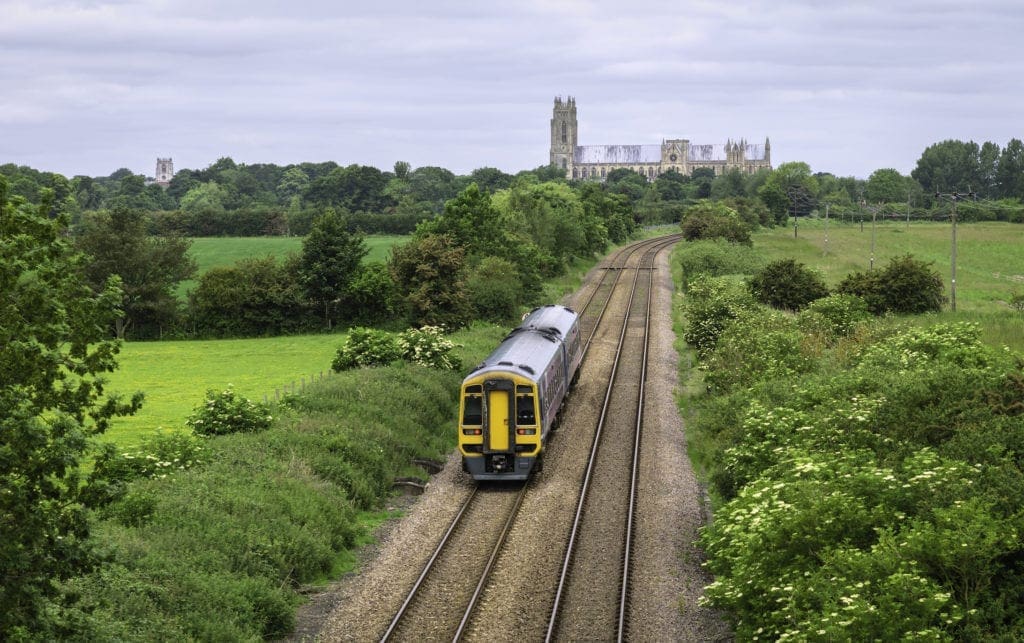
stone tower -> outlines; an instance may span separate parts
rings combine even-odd
[[[565,102],[558,96],[554,100],[553,116],[551,120],[551,136],[550,163],[561,169],[569,171],[574,161],[574,154],[578,139],[578,127],[575,98],[569,96]]]
[[[173,162],[171,158],[158,158],[156,164],[155,183],[163,187],[167,187],[174,175]]]

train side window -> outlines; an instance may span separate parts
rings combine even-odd
[[[530,387],[518,387],[516,398],[516,425],[536,425],[536,420],[534,397]]]

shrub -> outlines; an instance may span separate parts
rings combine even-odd
[[[457,346],[443,335],[443,328],[434,326],[425,326],[419,329],[409,329],[398,336],[397,343],[403,357],[406,361],[425,366],[445,370],[458,370],[462,368],[461,360],[451,352]]]
[[[342,345],[338,350],[335,358],[332,363],[332,370],[339,372],[360,367],[383,366],[400,359],[403,354],[395,335],[386,331],[360,327],[351,330]]]
[[[702,277],[697,278],[691,283],[684,308],[684,315],[686,327],[683,340],[696,349],[701,357],[706,357],[714,348],[722,331],[741,311],[752,309],[758,305],[742,282],[720,277]]]
[[[819,332],[825,334],[831,341],[850,335],[857,325],[871,318],[866,302],[861,298],[855,295],[845,294],[833,294],[811,302],[801,313],[798,318],[801,328],[808,332]]]
[[[110,481],[126,483],[139,478],[163,477],[169,473],[186,470],[202,463],[201,455],[204,448],[201,440],[191,432],[176,431],[167,433],[158,433],[151,437],[143,438],[141,445],[138,449],[121,453],[113,452],[108,453],[98,460],[95,467],[96,475]]]
[[[807,266],[792,259],[784,259],[770,263],[752,277],[749,282],[750,290],[757,300],[778,309],[796,311],[803,309],[810,303],[827,296],[829,291],[822,277]]]
[[[837,292],[862,296],[872,314],[881,315],[887,313],[914,314],[940,311],[945,300],[942,277],[930,267],[932,263],[914,259],[910,254],[902,257],[893,258],[884,269],[865,273],[854,273],[846,277],[837,288]]]
[[[759,380],[785,378],[812,370],[815,361],[804,350],[804,336],[791,317],[769,310],[741,311],[737,318],[723,329],[713,350],[701,367],[707,371],[704,380],[709,387],[723,391],[752,385]]]
[[[196,407],[185,423],[197,433],[203,435],[223,435],[233,433],[262,431],[270,427],[273,418],[270,414],[268,406],[237,395],[230,386],[219,393],[208,389],[204,405]]]
[[[676,254],[682,271],[682,281],[684,292],[688,287],[690,281],[699,275],[716,276],[744,274],[750,274],[760,269],[764,263],[752,248],[727,242],[723,239],[714,239],[681,244]]]
[[[1024,313],[1024,294],[1019,293],[1015,293],[1010,299],[1009,304],[1012,309],[1018,312]]]
[[[358,328],[351,331],[344,344],[340,347],[331,367],[336,373],[355,368],[387,365],[400,360],[440,369],[457,370],[461,368],[461,361],[452,352],[456,345],[446,338],[441,327],[425,326],[419,329],[409,329],[397,335],[386,331],[366,328]]]

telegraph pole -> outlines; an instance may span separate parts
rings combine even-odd
[[[936,198],[945,198],[951,200],[952,204],[952,212],[951,217],[952,229],[951,252],[951,280],[950,297],[951,311],[956,312],[956,273],[957,251],[957,202],[965,198],[974,198],[975,193],[971,192],[963,193],[954,192],[945,194],[936,192]]]

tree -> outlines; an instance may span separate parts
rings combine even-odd
[[[513,180],[512,176],[492,167],[483,167],[472,170],[468,180],[475,183],[482,189],[489,191],[493,193],[499,190],[509,188],[512,184]]]
[[[347,228],[347,220],[332,210],[328,210],[314,221],[308,236],[304,239],[299,265],[299,273],[306,292],[310,300],[320,306],[323,311],[325,326],[330,329],[338,316],[338,312],[348,293],[349,286],[356,275],[362,261],[368,252],[363,235],[350,233]]]
[[[130,414],[141,405],[141,393],[126,402],[106,391],[103,374],[115,370],[119,346],[105,331],[117,315],[121,296],[116,277],[109,280],[97,294],[80,277],[85,258],[74,253],[63,233],[69,220],[62,212],[50,219],[54,193],[45,191],[37,208],[19,199],[9,200],[6,178],[0,177],[0,346],[0,479],[0,638],[18,640],[63,638],[72,632],[59,629],[61,602],[74,600],[60,594],[59,581],[90,570],[98,561],[89,539],[87,510],[115,499],[118,490],[96,475],[84,475],[81,465],[91,449],[91,438],[105,431],[112,417]]]
[[[789,216],[807,216],[817,206],[818,190],[818,182],[811,174],[809,165],[801,162],[789,162],[781,165],[769,174],[763,186],[759,189],[758,194],[773,213],[777,224],[784,225]]]
[[[1000,156],[997,172],[997,184],[999,196],[1005,198],[1013,198],[1024,199],[1024,143],[1019,139],[1014,138],[1009,141]]]
[[[882,168],[874,171],[869,177],[865,186],[864,196],[871,203],[886,203],[901,202],[906,200],[908,191],[908,179],[894,169],[888,168]]]
[[[159,337],[162,329],[176,321],[178,310],[175,289],[180,282],[193,276],[196,271],[195,261],[187,254],[192,242],[178,235],[150,236],[146,233],[146,217],[142,211],[118,205],[111,211],[102,211],[86,218],[75,240],[76,247],[92,259],[84,271],[86,279],[98,292],[112,275],[120,278],[123,295],[121,305],[122,314],[115,320],[114,328],[117,338],[124,339],[129,328],[138,329],[138,336]]]
[[[180,200],[180,207],[183,211],[196,214],[221,213],[225,211],[224,203],[229,197],[227,190],[217,183],[212,181],[205,183],[201,183],[190,189]]]
[[[966,143],[958,140],[947,140],[932,145],[925,149],[910,176],[918,181],[927,193],[960,191],[965,192],[978,188],[982,184],[979,146],[972,141]]]
[[[441,212],[448,200],[454,198],[459,192],[458,183],[454,174],[445,168],[427,166],[418,168],[409,173],[409,192],[414,199],[428,204],[433,212]]]
[[[659,175],[654,181],[653,185],[659,196],[662,201],[683,201],[691,197],[691,192],[689,188],[690,179],[684,176],[673,168]]]
[[[393,248],[389,263],[392,278],[404,299],[410,323],[414,325],[441,325],[452,331],[466,324],[470,319],[465,280],[465,250],[448,235],[440,234],[427,234],[415,238],[406,244]]]

